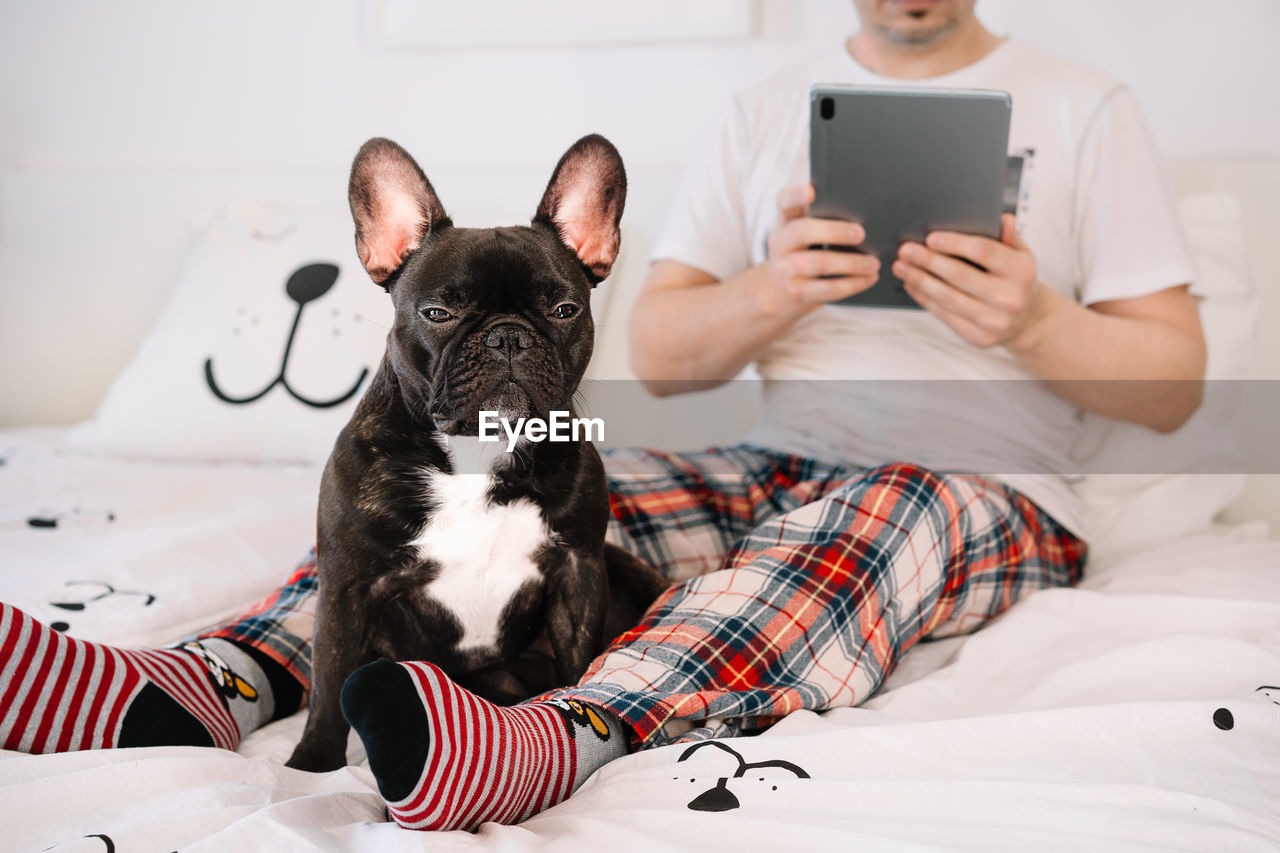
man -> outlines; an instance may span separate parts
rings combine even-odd
[[[754,362],[765,381],[764,424],[741,445],[689,455],[627,450],[606,456],[614,513],[611,536],[680,582],[595,663],[579,685],[502,710],[465,693],[430,664],[379,662],[354,674],[343,701],[394,819],[412,828],[455,828],[521,820],[563,799],[599,766],[635,747],[750,732],[797,708],[822,709],[863,702],[917,640],[971,631],[1034,589],[1078,582],[1086,555],[1076,499],[1064,476],[1077,408],[1171,431],[1197,408],[1205,357],[1188,262],[1150,140],[1130,93],[1103,76],[993,35],[974,17],[974,0],[856,0],[862,28],[839,49],[741,95],[714,149],[690,170],[632,319],[632,363],[651,391],[661,394],[720,384]],[[886,259],[809,247],[861,242],[861,227],[807,217],[807,89],[814,81],[1004,89],[1014,96],[1011,148],[1021,160],[1019,216],[1005,216],[1000,240],[938,232]],[[50,668],[24,667],[25,649],[52,632],[5,607],[0,639],[21,663],[0,692],[41,696],[33,711],[0,721],[5,745],[32,751],[163,742],[234,744],[238,735],[297,706],[306,679],[314,564],[305,563],[286,586],[240,621],[183,649],[129,654],[60,638],[48,645],[114,660],[128,677],[111,725],[84,724],[69,736]],[[824,383],[826,397],[816,400],[813,379],[987,379],[997,398],[1015,387],[1034,398],[926,411],[884,402],[862,382]],[[249,712],[227,700],[225,712],[176,673],[196,655],[236,671],[275,704]],[[881,263],[889,263],[925,311],[885,311],[828,304],[871,286]],[[994,432],[1011,473],[997,477],[955,473],[956,435]],[[1110,379],[1179,380],[1117,386]]]

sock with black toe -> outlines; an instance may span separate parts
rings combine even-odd
[[[234,750],[244,735],[270,720],[297,710],[304,687],[282,666],[255,649],[223,639],[202,638],[171,649],[127,650],[72,638],[38,622],[16,608],[0,603],[0,743],[6,749],[35,753],[60,752],[94,748],[169,745],[216,746]]]
[[[615,716],[589,705],[573,701],[530,702],[506,708],[495,705],[454,684],[440,669],[427,662],[397,663],[385,659],[358,669],[345,683],[341,697],[344,714],[363,741],[370,766],[393,820],[410,829],[473,829],[485,822],[518,823],[562,801],[599,767],[627,753],[627,737],[623,725]]]

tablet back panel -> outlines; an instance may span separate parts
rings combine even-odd
[[[867,237],[862,249],[878,256],[882,263],[877,285],[838,304],[919,309],[890,269],[900,244],[906,240],[922,241],[927,232],[942,229],[998,237],[1003,203],[1011,100],[1007,93],[975,90],[869,88],[820,85],[811,90],[811,176],[816,193],[811,216],[857,221],[866,227]]]

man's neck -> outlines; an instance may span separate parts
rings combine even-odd
[[[847,41],[846,48],[856,61],[875,73],[885,77],[905,79],[919,79],[939,76],[957,71],[980,60],[1000,45],[1002,39],[989,31],[975,18],[970,18],[966,25],[945,36],[941,41],[925,46],[915,46],[894,42],[880,33],[862,29]]]

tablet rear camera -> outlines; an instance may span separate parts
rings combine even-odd
[[[833,98],[829,97],[823,97],[820,102],[820,117],[825,120],[829,120],[834,117],[835,109],[835,104]]]

